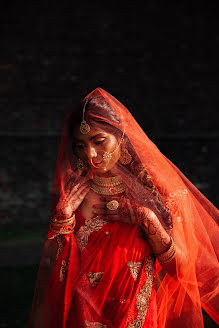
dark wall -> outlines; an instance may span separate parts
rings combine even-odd
[[[61,127],[65,115],[89,92],[99,86],[107,90],[127,106],[145,131],[165,154],[187,175],[214,204],[218,205],[219,201],[216,190],[216,168],[218,164],[218,102],[219,104],[217,74],[219,66],[218,57],[219,34],[216,11],[218,5],[210,4],[185,6],[182,0],[173,5],[159,4],[151,0],[141,8],[131,2],[119,7],[110,3],[104,6],[94,2],[64,3],[60,6],[38,1],[28,3],[22,7],[18,4],[10,5],[1,12],[0,92],[1,169],[1,181],[3,202],[1,208],[1,225],[20,223],[30,225],[47,221],[49,216],[50,196]]]
[[[4,239],[6,234],[11,235],[22,227],[28,232],[47,226],[50,213],[50,199],[61,129],[65,115],[88,93],[97,87],[101,87],[112,94],[128,108],[145,131],[163,153],[178,166],[197,187],[218,207],[219,202],[216,173],[219,162],[218,103],[219,35],[217,10],[218,2],[192,3],[185,5],[183,1],[159,4],[155,1],[149,1],[142,6],[128,1],[124,6],[111,2],[69,2],[51,3],[44,1],[30,1],[23,5],[19,2],[5,4],[0,13],[1,30],[0,35],[0,135],[0,157],[1,161],[0,180],[0,213],[1,217],[0,226]],[[33,264],[38,261],[34,257]]]

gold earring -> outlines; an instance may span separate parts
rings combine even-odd
[[[132,162],[132,157],[130,153],[129,153],[127,148],[124,147],[126,146],[122,146],[120,158],[119,161],[120,159],[121,164],[126,165],[130,164],[131,160]]]
[[[77,168],[81,171],[85,170],[86,166],[84,162],[79,158],[77,162]]]

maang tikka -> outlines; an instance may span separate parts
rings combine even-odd
[[[82,134],[86,134],[90,131],[90,127],[87,123],[84,118],[85,114],[85,108],[88,101],[88,97],[84,105],[83,110],[82,117],[82,121],[80,127],[80,131]]]

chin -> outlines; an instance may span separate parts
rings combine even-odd
[[[94,172],[95,173],[99,174],[97,173],[99,173],[103,174],[109,171],[109,169],[105,167],[97,168],[92,167],[92,169]]]
[[[111,167],[111,165],[102,165],[99,167],[98,168],[91,165],[90,166],[90,167],[93,173],[97,175],[103,175],[110,171]]]

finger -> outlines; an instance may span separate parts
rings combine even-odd
[[[81,194],[85,195],[84,194],[84,190],[87,189],[87,193],[86,191],[85,196],[90,189],[90,186],[88,185],[84,185],[83,187],[77,190],[78,191],[72,190],[72,191],[69,196],[69,201],[72,202],[77,202],[77,201],[80,197]]]
[[[93,208],[98,209],[106,209],[106,207],[105,203],[101,203],[103,204],[95,204],[94,203]]]
[[[82,190],[80,194],[77,198],[82,201],[85,197],[88,192],[89,192],[90,188],[89,186],[87,187],[86,187]]]
[[[80,177],[77,181],[77,185],[74,186],[74,192],[78,190],[83,186],[87,184],[90,184],[91,181],[88,175],[87,175],[83,177]]]
[[[73,187],[72,187],[69,193],[69,197],[72,197],[78,190],[80,186],[80,183],[78,183]]]
[[[78,197],[84,190],[84,189],[89,188],[90,191],[90,183],[89,182],[85,182],[84,184],[79,186],[78,190],[75,192],[74,197]]]

